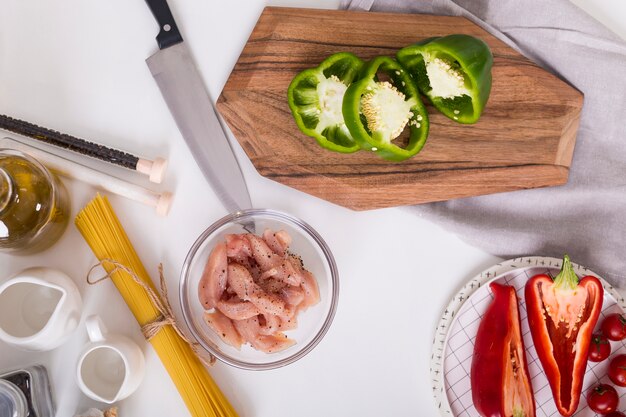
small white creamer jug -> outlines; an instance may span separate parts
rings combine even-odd
[[[130,339],[121,335],[108,333],[99,316],[94,315],[88,317],[85,323],[90,342],[84,348],[79,358],[76,373],[78,385],[85,395],[95,400],[110,404],[117,402],[131,395],[139,386],[143,379],[145,370],[145,362],[143,353],[137,344]]]

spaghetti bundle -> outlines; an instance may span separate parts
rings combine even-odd
[[[140,260],[106,197],[98,195],[76,216],[75,224],[96,256],[100,261],[109,260],[127,267],[119,268],[109,261],[101,263],[141,326],[158,321],[161,314],[150,298],[148,292],[134,281],[130,271],[155,291],[155,287]],[[193,417],[236,417],[237,414],[186,341],[182,339],[171,325],[162,327],[150,341],[173,381]]]

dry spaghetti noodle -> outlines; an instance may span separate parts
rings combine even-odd
[[[193,417],[236,417],[237,413],[210,376],[190,347],[176,332],[171,326],[164,326],[150,341],[173,381]],[[123,228],[106,197],[98,195],[76,216],[75,224],[99,260],[110,259],[127,267],[155,291],[154,285],[137,255]],[[151,300],[147,292],[135,282],[125,270],[105,262],[103,266],[110,275],[113,282],[128,305],[131,311],[141,326],[159,319],[160,313]]]

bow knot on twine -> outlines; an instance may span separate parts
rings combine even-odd
[[[160,315],[155,319],[145,324],[141,325],[141,331],[146,340],[150,341],[164,326],[171,326],[176,332],[191,348],[198,357],[205,365],[210,366],[214,364],[216,359],[212,354],[200,349],[199,343],[193,342],[183,333],[174,316],[172,308],[168,298],[168,294],[167,287],[163,272],[163,266],[160,262],[158,266],[160,281],[160,294],[153,290],[152,287],[142,280],[128,267],[114,260],[105,258],[91,267],[87,274],[86,280],[89,285],[95,285],[111,277],[115,272],[124,271],[138,285],[142,287],[147,294],[155,308],[159,311]],[[91,276],[94,270],[99,267],[104,267],[105,263],[115,266],[112,270],[102,277],[92,280]]]

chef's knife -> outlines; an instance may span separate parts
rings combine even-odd
[[[251,200],[242,173],[199,72],[173,18],[166,0],[145,0],[159,25],[160,30],[156,38],[160,50],[146,60],[148,66],[157,83],[175,121],[202,172],[227,210],[233,213],[242,209],[251,208]]]

